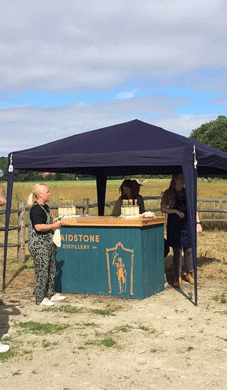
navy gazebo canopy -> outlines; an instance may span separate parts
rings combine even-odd
[[[98,211],[99,215],[104,215],[106,181],[108,176],[147,174],[170,174],[183,171],[186,191],[187,205],[189,212],[190,228],[193,245],[192,247],[195,276],[195,303],[197,304],[196,244],[196,208],[197,174],[227,174],[227,154],[211,147],[139,120],[132,121],[75,135],[29,149],[10,153],[8,157],[8,179],[4,259],[4,271],[6,262],[8,231],[14,173],[15,169],[55,172],[65,172],[92,175],[96,177],[97,185]]]

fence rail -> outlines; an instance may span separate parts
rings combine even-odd
[[[25,202],[20,200],[18,203],[18,209],[11,209],[10,214],[18,213],[18,226],[9,226],[9,231],[18,230],[18,243],[8,243],[6,247],[17,247],[17,260],[21,262],[25,262],[25,245],[27,244],[27,240],[25,238],[25,231],[28,226],[26,223],[26,214],[30,209],[30,207],[26,207]],[[98,207],[98,204],[96,203],[89,204],[89,198],[84,198],[82,204],[83,205],[75,205],[76,209],[81,209],[83,214],[89,214],[89,209]],[[223,214],[227,213],[227,210],[223,209],[219,209],[201,208],[197,208],[198,212],[207,213],[219,213]],[[209,203],[209,202],[222,204],[223,203],[227,203],[227,200],[223,199],[197,199],[197,203]],[[201,219],[201,222],[216,222],[227,223],[227,218],[225,219],[203,218],[205,219]],[[153,200],[161,200],[161,196],[143,196],[144,201]],[[104,203],[106,207],[110,207],[115,204],[116,200],[115,200]],[[49,208],[52,210],[56,210],[60,206],[50,206]],[[151,211],[156,212],[160,211],[160,208],[152,208]],[[6,210],[0,210],[0,215],[4,215],[6,212]],[[5,231],[5,227],[0,227],[0,232]],[[4,247],[4,243],[0,243],[0,248]]]

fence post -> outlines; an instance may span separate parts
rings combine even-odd
[[[22,200],[19,200],[18,203],[18,228],[19,226],[18,233],[18,245],[19,243],[17,254],[17,260],[20,262],[25,262],[25,232],[26,212],[26,202]]]
[[[89,198],[83,198],[83,205],[84,209],[83,207],[83,213],[85,214],[89,214]]]

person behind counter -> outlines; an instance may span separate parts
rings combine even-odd
[[[169,246],[173,248],[173,264],[175,280],[174,281],[174,287],[181,287],[182,262],[182,248],[184,253],[184,260],[187,273],[186,279],[189,283],[194,284],[193,263],[190,232],[189,227],[189,222],[186,204],[186,198],[184,181],[182,172],[179,174],[173,174],[170,186],[164,193],[161,202],[161,209],[162,213],[167,214],[167,241]],[[202,229],[197,211],[197,231],[202,233]]]
[[[65,297],[59,294],[54,292],[54,280],[56,272],[55,261],[55,250],[56,248],[53,242],[53,238],[54,230],[61,227],[61,222],[57,220],[53,220],[49,208],[46,203],[50,200],[50,193],[48,187],[44,184],[36,184],[33,188],[28,200],[29,205],[33,204],[30,211],[29,226],[29,230],[28,249],[33,258],[35,274],[35,299],[37,305],[53,306],[55,301],[59,301],[65,299]]]
[[[125,179],[122,183],[119,189],[119,191],[121,194],[114,206],[111,215],[114,216],[120,216],[121,214],[121,208],[123,199],[137,199],[137,203],[139,207],[140,214],[141,214],[145,211],[143,199],[141,195],[139,195],[140,186],[139,183],[138,184],[136,180]]]
[[[140,214],[143,214],[145,211],[144,201],[142,196],[139,194],[141,186],[141,184],[139,184],[135,179],[133,180],[132,181],[132,185],[131,192],[132,198],[133,200],[137,200],[137,205],[139,206],[139,210]]]

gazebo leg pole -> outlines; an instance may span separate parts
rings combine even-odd
[[[96,177],[97,194],[98,204],[98,215],[100,216],[104,216],[105,202],[106,188],[107,176],[102,174],[98,174]]]

